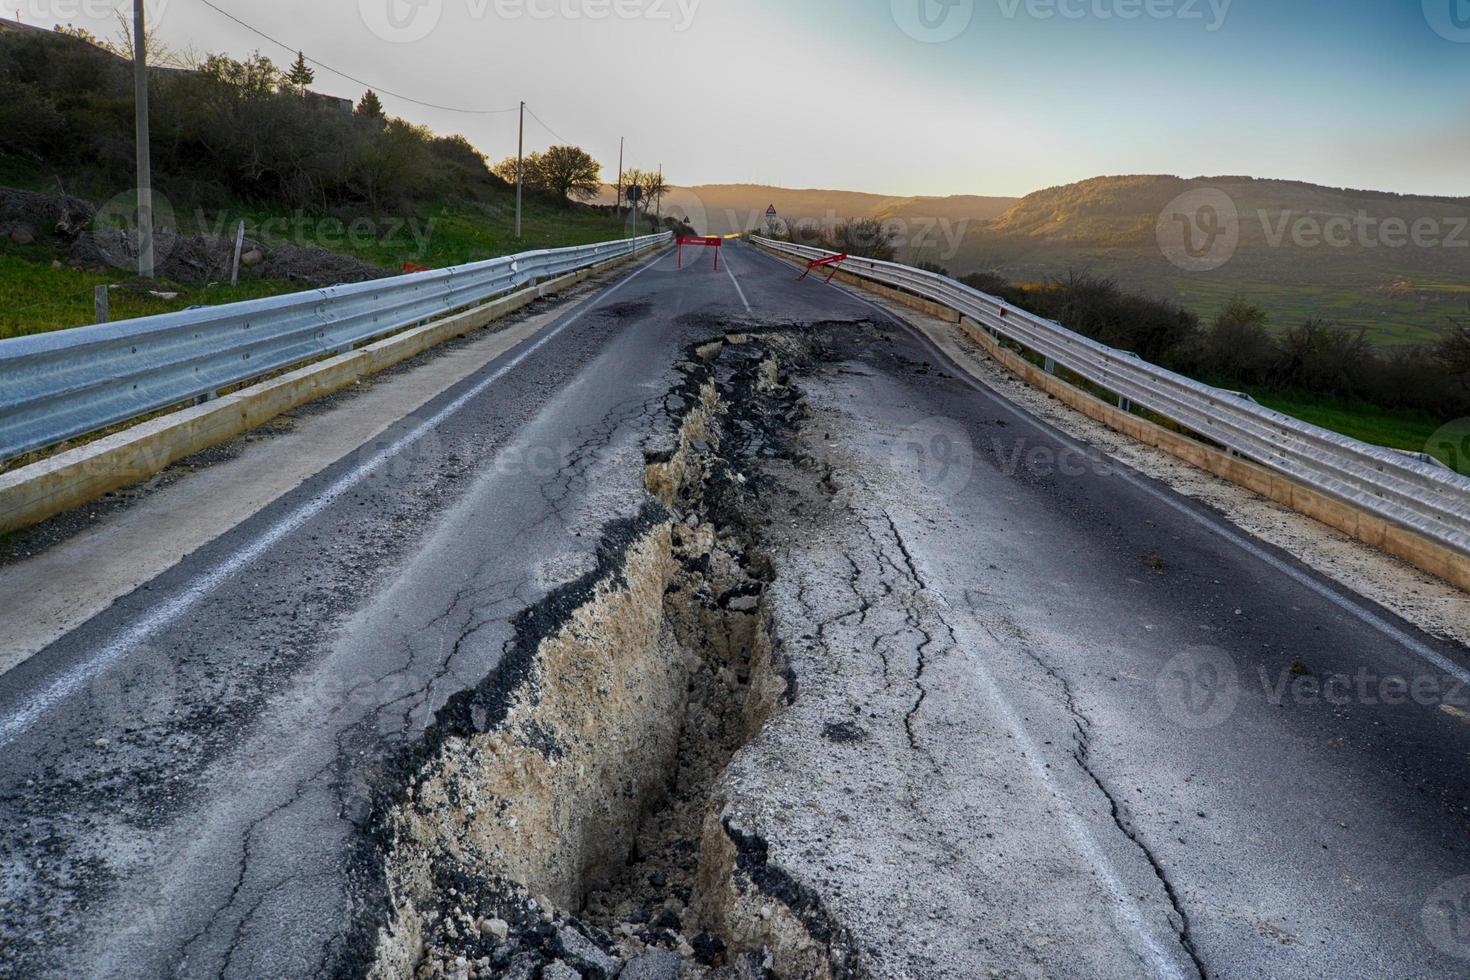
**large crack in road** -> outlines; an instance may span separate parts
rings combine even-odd
[[[773,517],[766,495],[773,483],[762,464],[786,456],[801,412],[799,396],[780,380],[780,354],[795,347],[778,336],[735,335],[694,346],[679,369],[681,384],[665,398],[679,423],[666,448],[649,448],[646,481],[654,499],[637,519],[606,528],[596,569],[516,617],[516,639],[491,678],[451,699],[404,770],[408,782],[387,795],[380,819],[388,906],[365,918],[364,929],[377,931],[370,973],[380,976],[508,977],[633,975],[679,975],[694,977],[859,976],[852,951],[815,894],[769,865],[766,841],[741,829],[717,804],[717,780],[731,758],[796,691],[769,628],[763,595],[775,573],[756,538]]]

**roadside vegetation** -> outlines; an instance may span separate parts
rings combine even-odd
[[[1431,445],[1431,438],[1445,422],[1470,415],[1470,316],[1455,325],[1436,343],[1379,347],[1368,341],[1364,330],[1344,328],[1314,316],[1282,329],[1273,329],[1265,310],[1238,297],[1207,323],[1178,305],[1127,292],[1111,280],[1081,273],[1035,285],[1018,285],[992,272],[964,276],[961,281],[1106,344],[1135,353],[1149,361],[1218,386],[1247,392],[1263,405],[1364,441],[1413,452],[1428,452],[1470,474],[1465,459],[1448,447]]]
[[[131,279],[137,239],[132,223],[134,150],[131,69],[124,44],[71,34],[17,30],[0,36],[0,249],[0,338],[92,322],[93,287],[110,284],[113,320],[397,273],[405,268],[442,267],[530,249],[592,243],[650,230],[652,220],[620,221],[612,209],[578,203],[595,192],[602,167],[578,147],[556,147],[527,157],[522,236],[514,235],[514,160],[507,182],[463,136],[444,136],[385,114],[377,94],[367,91],[355,105],[311,92],[312,71],[302,55],[285,71],[260,54],[242,60],[157,53],[150,80],[160,255],[157,280],[144,283]],[[242,220],[247,240],[239,287],[229,286],[235,235]]]

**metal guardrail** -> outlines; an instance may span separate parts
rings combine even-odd
[[[851,258],[842,264],[843,271],[937,302],[973,320],[996,337],[1011,340],[1126,401],[1162,416],[1238,455],[1375,516],[1418,533],[1464,556],[1470,556],[1470,480],[1430,461],[1343,436],[1170,371],[1090,339],[945,276],[889,262]],[[836,254],[820,249],[756,237],[752,240],[770,250],[807,260]]]
[[[484,301],[514,289],[669,242],[670,233],[627,240],[523,253],[466,265],[231,304],[82,327],[0,341],[0,462],[237,385],[324,356]]]

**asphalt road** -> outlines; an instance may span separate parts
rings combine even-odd
[[[495,668],[514,613],[589,566],[598,527],[639,508],[644,441],[657,426],[681,348],[749,316],[763,322],[881,318],[871,305],[744,247],[728,248],[719,273],[704,254],[679,271],[671,252],[647,264],[327,470],[0,678],[0,975],[147,977],[312,976],[332,970],[352,923],[369,790],[386,759],[450,696]],[[1446,976],[1470,967],[1470,808],[1463,772],[1470,750],[1468,652],[1434,642],[1145,478],[1095,458],[971,381],[919,336],[890,323],[881,338],[838,346],[852,397],[878,426],[916,433],[937,459],[921,460],[896,484],[925,586],[963,606],[1018,661],[995,671],[996,684],[1022,704],[1028,680],[1064,683],[1084,752],[1058,751],[1055,766],[1080,765],[1101,789],[1091,818],[1153,864],[1186,925],[1181,943],[1210,976]]]

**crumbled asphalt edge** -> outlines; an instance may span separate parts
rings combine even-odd
[[[394,814],[412,799],[411,781],[441,750],[448,740],[489,732],[501,723],[531,676],[540,642],[560,629],[604,584],[622,585],[625,560],[632,545],[653,528],[674,517],[664,505],[651,501],[636,518],[608,524],[597,549],[595,569],[518,615],[513,622],[514,637],[500,666],[482,683],[451,698],[421,740],[400,754],[375,792],[374,810],[356,860],[356,915],[345,948],[331,973],[340,977],[361,977],[374,968],[381,931],[390,925],[391,908],[386,861],[392,844]],[[432,878],[446,914],[464,898],[499,911],[494,925],[503,927],[510,942],[490,941],[496,975],[531,978],[546,960],[535,951],[558,951],[571,931],[607,955],[615,948],[611,933],[550,907],[523,887],[502,878],[436,864]],[[857,944],[828,915],[818,895],[770,864],[768,842],[735,826],[728,816],[719,821],[734,848],[739,881],[788,908],[813,939],[828,948],[832,978],[855,980],[869,976],[858,961]],[[703,502],[707,519],[716,526],[748,526],[753,503],[770,482],[753,457],[736,461],[706,449]],[[650,951],[676,944],[706,967],[726,963],[718,976],[737,978],[769,977],[770,954],[726,955],[722,939],[707,932],[694,937],[692,949],[677,932],[658,928],[652,915],[641,935]],[[702,390],[716,377],[715,360],[731,347],[718,339],[719,352],[709,360],[699,355],[710,343],[691,344],[675,372],[679,380],[666,397],[666,412],[676,433],[700,403]],[[720,385],[723,400],[748,417],[762,402],[758,373],[763,356],[751,359]],[[787,386],[789,404],[773,417],[759,418],[768,456],[774,446],[793,454],[795,426],[805,411],[799,396]],[[797,697],[798,680],[788,660],[778,655],[772,662],[784,680],[783,700],[789,704]],[[669,463],[676,451],[645,446],[647,464]],[[732,454],[738,453],[742,438],[725,419]],[[743,343],[788,327],[747,332],[738,338]],[[587,977],[605,975],[596,963],[581,962]],[[537,747],[549,756],[558,750],[551,741]],[[685,888],[676,904],[687,906],[692,898]],[[728,594],[720,599],[722,605],[740,597]]]
[[[365,834],[360,838],[352,868],[355,915],[344,950],[331,975],[344,978],[365,977],[377,959],[379,931],[389,924],[391,904],[386,863],[392,847],[395,814],[414,799],[413,778],[437,756],[450,738],[464,738],[491,730],[503,722],[518,693],[527,688],[540,642],[566,624],[578,608],[595,595],[600,584],[622,584],[627,551],[651,529],[670,520],[667,508],[651,500],[634,519],[617,519],[605,527],[595,552],[595,567],[574,582],[559,587],[539,603],[522,611],[512,621],[513,635],[496,670],[475,686],[451,696],[424,734],[385,766],[383,777],[373,789],[372,811]],[[466,875],[461,884],[493,891],[490,881]]]

